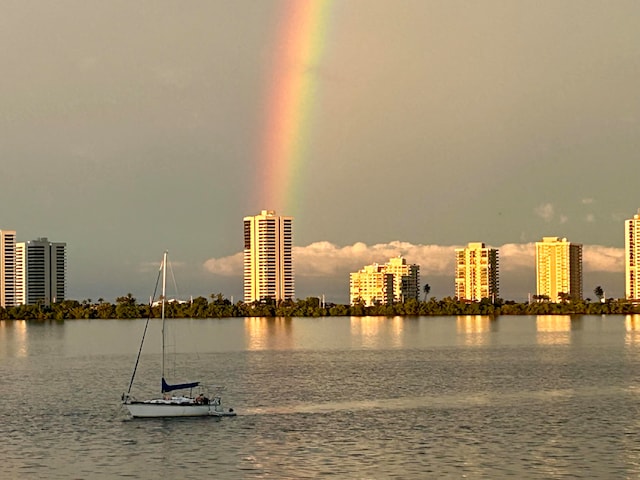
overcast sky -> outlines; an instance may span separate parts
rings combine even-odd
[[[640,139],[640,1],[513,1],[347,0],[327,3],[328,19],[321,39],[322,52],[311,65],[301,61],[297,68],[315,86],[305,156],[299,160],[294,199],[281,214],[295,214],[296,296],[326,295],[328,301],[348,302],[348,272],[398,254],[421,266],[421,277],[438,297],[453,295],[453,248],[479,241],[500,249],[501,296],[522,301],[535,290],[533,243],[545,236],[559,236],[585,245],[585,298],[600,284],[612,296],[624,296],[624,220],[637,212]],[[278,34],[290,5],[285,1],[230,0],[226,1],[0,1],[0,228],[17,230],[18,242],[44,237],[68,243],[68,297],[112,300],[129,292],[144,301],[154,289],[155,269],[165,248],[169,250],[180,294],[241,296],[242,218],[268,208],[252,190],[261,174],[258,147],[263,137],[268,78],[278,78]]]

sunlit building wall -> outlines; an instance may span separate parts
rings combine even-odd
[[[475,242],[470,242],[466,248],[455,249],[456,259],[455,284],[455,295],[460,300],[480,301],[485,298],[495,300],[499,295],[498,250],[493,248],[486,247],[485,243]]]
[[[400,256],[391,258],[383,267],[385,272],[393,275],[393,302],[403,302],[411,298],[418,299],[420,294],[419,277],[419,266],[414,264],[407,264],[406,259]]]
[[[545,296],[552,302],[562,301],[561,294],[565,294],[573,300],[581,300],[583,293],[582,270],[582,245],[569,242],[566,238],[552,237],[543,237],[542,242],[536,242],[536,275],[537,293],[538,297]]]
[[[10,230],[0,230],[0,307],[11,307],[16,305],[16,278],[15,259],[16,237],[16,231]]]
[[[640,301],[640,208],[632,219],[625,220],[625,291],[627,299],[636,301]]]
[[[393,303],[394,275],[386,272],[384,265],[373,264],[365,266],[357,272],[350,273],[350,302],[353,306],[359,300],[363,301],[365,305],[370,306],[377,304],[382,304],[387,305]]]
[[[47,305],[65,300],[66,296],[66,243],[50,242],[46,237],[26,242],[16,244],[16,300],[17,304],[34,305],[38,304]]]
[[[244,301],[248,303],[269,298],[276,300],[293,300],[295,295],[293,262],[292,253],[292,217],[278,216],[271,210],[262,210],[259,215],[244,217]]]

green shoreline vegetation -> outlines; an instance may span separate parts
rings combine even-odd
[[[259,302],[250,303],[238,302],[234,304],[219,293],[210,295],[208,299],[201,296],[187,302],[168,301],[165,305],[165,317],[170,318],[199,318],[264,317],[312,317],[335,316],[411,316],[504,315],[571,315],[640,314],[640,305],[624,299],[609,299],[601,301],[563,299],[560,303],[549,302],[546,298],[534,298],[533,302],[518,303],[511,301],[483,299],[479,302],[461,301],[452,297],[446,297],[439,300],[433,297],[426,301],[411,298],[405,302],[386,305],[365,306],[363,302],[357,302],[353,305],[335,304],[322,305],[319,298],[313,296],[303,300],[277,302],[269,299]],[[161,307],[138,303],[135,297],[129,294],[117,298],[115,305],[100,299],[96,303],[89,299],[81,301],[67,300],[49,305],[24,305],[0,309],[0,320],[59,320],[84,319],[108,319],[161,318]]]

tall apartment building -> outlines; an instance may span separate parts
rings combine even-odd
[[[419,299],[420,292],[419,279],[419,265],[413,264],[407,264],[406,259],[400,256],[390,259],[384,266],[385,272],[394,275],[393,294],[393,302],[404,302],[410,298]]]
[[[640,208],[632,219],[625,220],[625,292],[627,300],[640,301]]]
[[[16,232],[12,230],[0,230],[0,307],[12,307],[16,305],[16,284],[15,256],[16,240]]]
[[[395,302],[403,302],[411,298],[418,299],[420,294],[419,279],[419,266],[414,264],[407,264],[406,259],[400,256],[391,259],[384,265],[373,264],[365,267],[359,271],[350,274],[350,301],[352,305],[360,297],[368,306],[379,302],[386,305]]]
[[[536,242],[536,273],[537,295],[548,297],[550,301],[555,302],[562,300],[561,294],[565,294],[574,300],[581,300],[583,295],[582,272],[582,245],[568,242],[566,238],[552,237],[543,237],[542,242]]]
[[[484,243],[472,242],[465,248],[461,248],[455,249],[456,259],[455,284],[455,296],[460,300],[480,301],[485,298],[495,300],[499,295],[498,250],[492,248],[486,247]]]
[[[394,279],[394,275],[385,271],[384,265],[373,264],[365,266],[357,272],[350,273],[350,303],[353,305],[356,301],[361,300],[368,306],[378,304],[390,305],[393,301]]]
[[[38,304],[47,305],[62,301],[66,298],[66,243],[50,242],[46,237],[26,242],[16,243],[16,304],[34,305]]]
[[[292,217],[278,216],[271,210],[262,210],[259,215],[244,217],[244,301],[248,303],[269,298],[276,300],[293,300],[295,292],[294,283],[294,274],[292,250]]]

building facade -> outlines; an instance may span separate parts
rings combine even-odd
[[[455,295],[459,300],[478,301],[487,298],[494,301],[499,295],[498,250],[486,247],[485,243],[472,242],[465,248],[455,249],[456,259],[455,284]]]
[[[627,299],[634,301],[640,301],[640,208],[632,219],[625,220],[625,294]]]
[[[244,301],[248,303],[259,301],[269,298],[277,301],[284,300],[293,300],[295,293],[293,257],[292,253],[293,247],[292,217],[278,216],[271,210],[262,210],[259,215],[244,217]]]
[[[12,230],[0,230],[0,307],[12,307],[16,305],[16,269],[15,260],[16,238],[16,232]]]
[[[350,302],[353,306],[356,302],[362,301],[367,306],[372,306],[377,304],[390,305],[393,301],[394,279],[394,275],[385,271],[384,265],[373,264],[365,266],[357,272],[350,273]]]
[[[419,276],[419,265],[413,264],[407,264],[406,259],[400,256],[390,259],[384,266],[385,272],[394,275],[393,294],[393,302],[403,302],[411,298],[418,300],[420,295]]]
[[[543,237],[542,242],[536,242],[536,281],[538,298],[547,298],[553,302],[561,302],[565,298],[575,300],[581,300],[583,295],[582,268],[582,245],[568,242],[566,238],[552,237]]]
[[[38,238],[38,239],[26,242],[16,243],[16,304],[34,305],[38,304],[49,305],[66,299],[66,243],[51,242],[46,238]]]
[[[350,274],[350,303],[354,304],[359,298],[367,305],[373,305],[377,303],[386,304],[403,302],[411,298],[418,299],[420,294],[419,277],[419,266],[414,264],[407,264],[406,259],[400,256],[391,259],[385,265],[371,264],[358,271]]]

